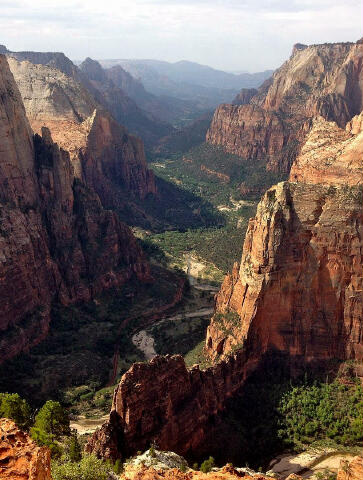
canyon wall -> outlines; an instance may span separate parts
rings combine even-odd
[[[147,167],[142,141],[138,138],[131,135],[99,104],[91,93],[76,79],[51,66],[32,63],[28,61],[20,61],[8,56],[9,64],[23,99],[26,113],[34,132],[39,133],[44,125],[50,129],[53,140],[63,149],[69,151],[76,176],[87,183],[87,185],[96,190],[107,209],[121,202],[118,198],[120,193],[143,199],[149,194],[156,194],[156,188],[153,174]]]
[[[354,116],[360,113],[363,107],[362,93],[363,89],[363,45],[361,40],[356,43],[340,43],[305,46],[300,44],[296,45],[290,58],[258,90],[254,95],[250,90],[244,91],[236,98],[233,105],[222,104],[217,109],[206,137],[208,143],[222,146],[227,152],[239,155],[247,161],[256,160],[265,160],[268,169],[285,172],[289,172],[290,167],[297,155],[311,126],[311,118],[320,114],[327,120],[336,122],[341,128]]]
[[[290,181],[281,183],[268,190],[259,204],[255,218],[251,219],[246,235],[240,268],[237,264],[231,274],[227,275],[216,299],[216,312],[208,329],[206,347],[211,357],[223,356],[241,346],[247,338],[255,338],[256,349],[274,349],[309,360],[324,359],[363,359],[362,314],[362,182],[363,132],[354,135],[319,117],[315,122],[300,155],[292,167]],[[355,117],[353,124],[360,123],[360,117]]]
[[[19,91],[4,56],[0,56],[0,138],[2,147],[0,153],[0,260],[0,302],[2,306],[0,314],[0,362],[30,348],[45,337],[49,328],[51,302],[56,301],[64,304],[84,300],[89,300],[106,288],[120,286],[133,276],[142,281],[150,281],[149,267],[129,228],[120,221],[116,213],[104,209],[96,192],[75,177],[69,154],[53,143],[50,132],[47,128],[42,127],[42,136],[36,134],[33,138]]]
[[[115,392],[109,421],[89,441],[87,449],[103,457],[115,458],[129,455],[146,448],[154,441],[161,449],[172,450],[183,455],[203,454],[208,433],[229,399],[239,392],[246,379],[258,366],[266,355],[277,354],[286,359],[293,375],[307,365],[321,365],[330,361],[363,360],[362,313],[362,164],[363,132],[357,133],[362,118],[355,117],[345,131],[321,118],[316,119],[301,154],[292,170],[292,176],[298,175],[299,181],[282,182],[268,190],[259,204],[256,216],[250,221],[244,244],[241,265],[236,264],[231,274],[227,275],[216,300],[216,312],[209,325],[205,350],[215,364],[203,371],[197,365],[188,371],[181,356],[159,357],[147,364],[135,364],[122,378]]]

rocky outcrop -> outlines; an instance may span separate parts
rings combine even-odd
[[[208,329],[206,348],[213,358],[225,355],[244,344],[247,338],[255,342],[255,348],[262,352],[273,349],[303,358],[307,361],[321,359],[363,359],[362,318],[362,199],[361,195],[362,173],[362,132],[355,136],[331,123],[317,118],[298,159],[292,167],[290,182],[281,183],[268,190],[258,206],[256,217],[250,221],[244,244],[240,268],[236,265],[232,273],[227,275],[216,300],[217,311]]]
[[[142,110],[131,97],[125,93],[124,89],[119,87],[124,83],[119,76],[113,80],[112,76],[107,73],[98,62],[87,57],[84,62],[80,65],[80,69],[90,84],[91,89],[101,105],[109,111],[119,123],[126,126],[131,132],[139,135],[148,146],[153,145],[162,137],[171,133],[173,129],[169,124],[163,122],[146,111]],[[123,71],[124,73],[132,78],[127,72]]]
[[[363,458],[360,456],[355,456],[350,462],[345,460],[341,460],[340,466],[338,471],[337,480],[357,480],[362,478],[363,474]]]
[[[171,450],[181,455],[208,455],[204,443],[205,437],[217,414],[222,411],[228,398],[237,392],[249,372],[255,368],[256,359],[251,356],[248,360],[245,351],[241,351],[230,357],[229,362],[222,362],[204,371],[197,365],[188,371],[182,357],[178,355],[162,357],[158,356],[148,363],[136,363],[124,375],[114,393],[113,402],[109,421],[91,437],[86,449],[102,457],[111,458],[127,457],[139,450],[144,450],[154,441],[161,450]]]
[[[149,267],[129,228],[120,221],[115,212],[104,210],[97,194],[80,180],[75,178],[69,154],[53,143],[49,130],[42,128],[42,136],[36,135],[33,139],[19,92],[10,71],[5,57],[0,56],[0,131],[2,148],[0,152],[0,302],[2,306],[0,314],[0,362],[41,341],[48,332],[50,306],[53,300],[64,304],[91,299],[105,289],[122,285],[133,276],[142,281],[150,280]]]
[[[9,64],[22,96],[29,121],[34,131],[39,134],[43,125],[50,129],[53,139],[63,149],[69,151],[76,176],[90,187],[95,189],[106,208],[120,205],[120,192],[143,200],[149,193],[157,194],[153,173],[147,169],[143,145],[140,139],[131,135],[104,110],[90,93],[79,81],[48,65],[34,64],[27,61],[20,62],[9,56]]]
[[[52,480],[50,458],[50,450],[46,447],[39,447],[32,441],[28,435],[20,430],[13,421],[5,418],[0,418],[0,478],[4,480]]]
[[[125,471],[121,476],[121,480],[204,480],[235,480],[243,478],[246,480],[268,480],[270,477],[260,474],[252,475],[247,473],[242,469],[235,468],[229,464],[219,469],[215,468],[213,471],[206,473],[189,469],[187,473],[177,468],[173,468],[166,470],[161,470],[157,468],[141,466],[135,467],[128,465],[126,466]],[[288,480],[301,480],[301,477],[295,476],[294,477]]]
[[[362,71],[363,45],[358,42],[304,46],[299,44],[295,45],[292,56],[274,74],[270,81],[266,81],[248,103],[244,104],[247,93],[242,95],[241,105],[221,105],[216,111],[206,138],[209,143],[223,146],[226,151],[239,155],[247,161],[265,159],[268,169],[288,172],[311,125],[310,121],[312,117],[320,115],[327,120],[336,122],[341,128],[354,116],[360,113],[363,107],[362,92],[363,92]]]
[[[243,105],[248,104],[251,100],[258,92],[258,90],[254,88],[243,88],[237,95],[234,99],[232,103],[234,105]]]
[[[360,134],[354,135],[321,119],[317,119],[301,155],[294,168],[298,169],[300,161],[309,166],[302,168],[300,181],[282,182],[268,190],[259,204],[255,218],[250,220],[244,244],[241,265],[236,264],[231,274],[227,275],[216,300],[216,312],[208,329],[205,349],[216,365],[203,370],[196,366],[188,371],[181,357],[157,357],[148,364],[136,364],[124,375],[115,391],[110,419],[91,439],[87,448],[101,456],[115,458],[134,453],[154,442],[161,448],[185,455],[204,455],[208,434],[227,404],[227,400],[240,392],[248,376],[269,356],[277,355],[286,361],[292,374],[301,373],[301,367],[323,365],[332,361],[363,360],[362,313],[362,182],[360,156],[361,147]],[[309,183],[321,166],[322,159],[330,162],[317,180]]]

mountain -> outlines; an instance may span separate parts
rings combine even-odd
[[[100,179],[107,178],[107,172],[103,177],[101,161],[107,162],[107,158],[87,157],[87,167],[84,175],[75,175],[69,153],[53,142],[49,128],[42,126],[40,134],[34,136],[28,121],[20,93],[5,56],[0,56],[0,136],[2,148],[0,154],[0,214],[1,218],[0,241],[0,301],[3,306],[0,315],[1,340],[0,345],[0,362],[12,357],[38,343],[47,335],[50,319],[50,309],[53,302],[68,305],[75,302],[89,300],[104,290],[122,285],[133,277],[143,283],[150,280],[149,266],[128,227],[120,221],[116,213],[104,209],[98,196],[90,184],[86,186],[89,168]],[[64,90],[50,82],[44,86],[44,92],[38,91],[28,106],[29,112],[41,112],[44,98],[52,97],[61,98]],[[124,188],[135,188],[135,178],[126,174],[129,170],[125,157],[120,156],[113,159],[110,166],[124,174],[125,181],[129,178],[129,184]],[[78,112],[69,107],[69,97],[68,102],[63,104],[68,126],[75,123],[74,114],[79,122]],[[110,132],[108,118],[95,114],[96,125],[101,123],[106,140]],[[134,147],[127,141],[123,146],[133,154]],[[54,122],[58,112],[50,110],[50,117]],[[45,67],[36,65],[32,73],[37,72]],[[33,80],[34,91],[42,86]],[[46,73],[59,75],[58,71],[52,69]],[[18,64],[15,59],[9,59],[13,66]],[[67,92],[71,92],[74,85],[70,84]],[[94,121],[90,133],[93,138]],[[138,171],[144,167],[138,164]]]
[[[108,65],[119,64],[131,72],[132,68],[136,73],[139,67],[142,73],[142,67],[151,69],[160,75],[166,77],[174,82],[184,84],[189,84],[206,88],[229,90],[239,90],[245,87],[251,88],[260,86],[264,81],[272,75],[273,70],[268,70],[261,72],[251,74],[247,72],[236,74],[215,69],[214,68],[185,60],[173,63],[155,60],[131,60],[104,60],[103,63]]]
[[[318,115],[335,122],[342,127],[355,115],[359,114],[363,106],[362,99],[363,84],[362,79],[362,67],[363,45],[361,40],[356,43],[342,43],[315,45],[309,46],[298,44],[294,47],[291,57],[259,88],[257,93],[251,97],[252,92],[242,92],[233,105],[225,104],[218,106],[206,138],[209,143],[222,146],[227,152],[236,154],[246,161],[265,160],[268,169],[284,172],[288,172],[311,126],[311,118]]]
[[[258,79],[254,79],[254,73],[247,79],[241,79],[237,76],[224,72],[215,71],[209,67],[200,66],[202,73],[200,75],[193,73],[194,67],[190,69],[190,65],[199,65],[186,62],[187,68],[183,67],[184,62],[179,62],[175,64],[165,62],[150,60],[100,60],[100,62],[105,68],[120,65],[135,78],[140,80],[148,91],[157,96],[167,101],[171,98],[175,98],[187,102],[194,102],[194,112],[205,112],[216,107],[219,103],[230,102],[239,90],[244,86],[249,87],[257,86],[272,73],[270,72],[265,75],[256,74]],[[236,86],[230,86],[233,82],[224,83],[226,78],[236,80]],[[214,72],[217,72],[217,78],[213,79]],[[211,76],[210,81],[207,79]]]
[[[105,73],[110,80],[118,87],[122,89],[141,109],[147,112],[155,118],[173,124],[180,122],[180,119],[189,114],[192,109],[192,106],[186,102],[179,101],[176,99],[156,96],[146,90],[140,80],[136,79],[119,65],[117,65],[105,69]]]
[[[113,114],[114,118],[120,123],[126,126],[131,132],[140,136],[148,146],[156,143],[158,139],[171,133],[173,129],[171,125],[161,121],[159,117],[155,117],[150,113],[142,110],[130,96],[129,97],[121,87],[123,82],[119,82],[115,83],[97,61],[87,58],[79,67],[91,85],[91,91],[95,92],[95,96],[104,107]],[[128,81],[129,89],[132,82]]]
[[[16,52],[10,51],[3,47],[3,51],[10,57],[14,58],[20,62],[26,61],[34,65],[42,65],[51,69],[55,69],[59,71],[87,90],[89,96],[93,97],[92,101],[110,112],[115,118],[119,122],[132,132],[142,137],[148,146],[158,142],[159,138],[171,133],[173,129],[169,124],[152,116],[147,112],[142,110],[122,89],[117,86],[108,78],[100,65],[91,59],[86,59],[79,69],[67,56],[60,52]],[[93,75],[97,76],[97,82],[93,76]]]
[[[362,176],[363,132],[357,133],[363,121],[357,117],[343,130],[322,118],[317,119],[295,164],[289,181],[280,183],[267,191],[257,209],[256,217],[250,220],[244,244],[241,263],[226,278],[216,298],[216,311],[208,328],[206,350],[215,365],[203,370],[197,365],[188,370],[181,356],[156,357],[149,363],[137,363],[124,375],[115,391],[109,420],[90,440],[87,449],[103,457],[127,456],[145,448],[153,441],[162,449],[189,456],[205,455],[209,449],[208,438],[213,437],[213,427],[226,407],[228,399],[238,394],[249,376],[255,371],[264,359],[281,358],[288,366],[293,377],[308,367],[321,369],[348,359],[355,364],[363,360],[362,311]],[[301,165],[308,165],[310,174],[294,179]]]

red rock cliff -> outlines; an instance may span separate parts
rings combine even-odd
[[[143,200],[149,193],[156,194],[156,188],[153,173],[147,169],[143,145],[140,139],[129,134],[96,100],[80,81],[77,76],[70,76],[55,68],[47,65],[35,64],[28,61],[19,61],[9,56],[8,61],[24,102],[26,113],[34,132],[40,133],[42,126],[48,127],[54,140],[63,149],[69,151],[76,176],[87,183],[92,188],[97,187],[100,198],[108,209],[111,203],[116,203],[120,192]]]
[[[268,190],[258,206],[256,217],[250,220],[244,244],[241,266],[236,266],[231,274],[226,277],[216,300],[217,311],[208,329],[206,347],[212,358],[227,354],[244,343],[246,338],[255,339],[256,348],[265,351],[271,348],[310,360],[336,358],[341,360],[350,358],[362,360],[363,356],[362,315],[362,201],[361,193],[362,175],[363,133],[355,135],[340,129],[335,124],[317,119],[300,154],[292,168],[290,182],[281,183]]]
[[[50,305],[53,300],[66,304],[74,301],[87,300],[106,288],[121,285],[133,275],[143,281],[149,279],[149,268],[129,228],[121,222],[115,213],[104,209],[96,193],[74,177],[73,168],[68,154],[53,143],[49,131],[43,128],[43,137],[37,136],[33,140],[19,92],[4,57],[0,55],[0,133],[1,137],[0,164],[0,301],[2,307],[0,313],[0,362],[13,356],[43,339],[48,330]]]
[[[221,105],[216,111],[206,138],[209,143],[223,146],[227,152],[236,154],[247,160],[265,159],[268,169],[278,170],[288,172],[310,127],[310,121],[313,116],[320,115],[326,119],[336,122],[341,128],[355,115],[359,114],[363,107],[362,93],[363,89],[363,74],[362,70],[363,44],[358,43],[342,43],[305,46],[299,45],[295,46],[291,58],[274,73],[273,77],[262,85],[256,94],[249,99],[248,104],[236,105]]]
[[[232,273],[227,276],[216,299],[216,312],[208,329],[206,350],[214,360],[218,360],[214,366],[202,371],[197,366],[188,371],[181,357],[158,357],[147,364],[135,364],[123,377],[115,392],[109,421],[90,440],[87,449],[101,456],[115,458],[129,455],[146,448],[154,441],[161,449],[172,450],[183,455],[204,453],[206,434],[218,414],[225,408],[227,399],[237,393],[243,385],[247,376],[258,366],[263,356],[276,351],[288,358],[292,369],[308,363],[322,363],[330,360],[363,359],[362,316],[362,203],[361,177],[362,167],[357,155],[361,148],[361,133],[357,135],[337,129],[328,122],[317,119],[301,157],[296,162],[297,169],[300,161],[310,165],[300,182],[283,182],[268,190],[258,206],[256,217],[251,219],[244,244],[241,266],[236,265]],[[326,177],[319,175],[320,183],[307,183],[315,170],[320,171],[321,159],[329,160]]]

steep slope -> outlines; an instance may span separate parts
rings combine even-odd
[[[184,116],[184,111],[186,107],[182,108],[177,101],[156,96],[147,91],[144,87],[141,81],[135,78],[128,72],[121,67],[121,65],[114,65],[113,67],[105,69],[105,73],[108,79],[112,81],[114,85],[122,90],[143,110],[147,112],[155,118],[164,121],[162,122],[174,123]]]
[[[0,362],[37,343],[47,334],[50,319],[49,315],[51,302],[56,301],[64,304],[89,299],[106,288],[121,285],[133,276],[142,281],[150,280],[149,267],[128,227],[122,223],[114,212],[104,210],[96,193],[74,176],[69,154],[53,143],[48,129],[42,128],[42,137],[38,135],[33,139],[20,94],[5,57],[0,56],[0,131],[2,148],[0,154],[0,200],[1,204],[0,257],[0,302],[3,307],[0,313],[1,340],[0,345]]]
[[[294,47],[292,55],[273,76],[260,87],[255,95],[247,102],[246,91],[235,101],[235,105],[220,105],[216,111],[206,138],[209,143],[223,146],[228,152],[236,154],[247,160],[265,159],[268,169],[288,172],[311,125],[311,118],[318,114],[342,127],[355,115],[359,114],[363,107],[362,93],[363,89],[362,72],[363,45],[360,41],[356,43],[340,43],[305,46],[299,44]]]
[[[31,63],[27,61],[20,62],[9,56],[9,64],[22,96],[28,118],[34,131],[39,133],[42,126],[47,126],[51,131],[53,139],[64,149],[70,152],[76,176],[87,183],[91,187],[95,187],[105,205],[109,208],[112,202],[119,205],[117,191],[142,199],[150,193],[157,193],[152,172],[147,169],[143,146],[141,140],[128,134],[125,128],[118,124],[109,113],[103,110],[84,86],[59,70],[45,65]],[[109,185],[108,191],[104,185]]]
[[[363,132],[354,135],[362,121],[357,117],[350,123],[346,132],[320,118],[316,120],[294,169],[298,169],[300,162],[310,165],[306,177],[297,182],[282,182],[268,190],[258,206],[256,217],[250,220],[242,255],[241,268],[237,264],[232,273],[227,276],[216,299],[216,311],[207,332],[206,350],[215,364],[203,371],[197,365],[188,371],[182,358],[177,356],[157,357],[147,364],[136,364],[124,375],[115,391],[109,420],[90,440],[87,449],[105,457],[127,456],[155,442],[161,449],[170,449],[182,455],[206,455],[207,439],[227,405],[228,399],[240,392],[248,376],[270,355],[284,359],[293,376],[307,365],[322,367],[332,361],[336,363],[348,359],[362,362],[363,357],[362,316],[362,167],[361,163]],[[319,177],[310,183],[310,173],[321,168],[321,159],[329,159]]]
[[[121,82],[119,76],[117,84],[110,77],[97,61],[87,58],[80,64],[80,69],[86,77],[95,91],[96,97],[102,105],[110,111],[116,120],[127,127],[131,132],[140,136],[147,145],[153,145],[157,142],[159,138],[171,133],[172,129],[171,125],[158,119],[160,117],[153,117],[151,114],[141,110],[134,100],[127,95],[120,85],[124,80]],[[128,84],[130,87],[130,78]]]
[[[289,182],[281,183],[268,190],[258,206],[256,217],[251,220],[246,236],[240,268],[237,264],[234,271],[226,277],[216,301],[217,312],[208,328],[207,349],[212,357],[222,356],[241,346],[246,339],[255,338],[256,348],[261,350],[274,349],[305,359],[352,358],[363,359],[362,330],[362,203],[361,190],[362,178],[363,132],[353,135],[320,118],[316,120],[299,157],[293,165]]]

